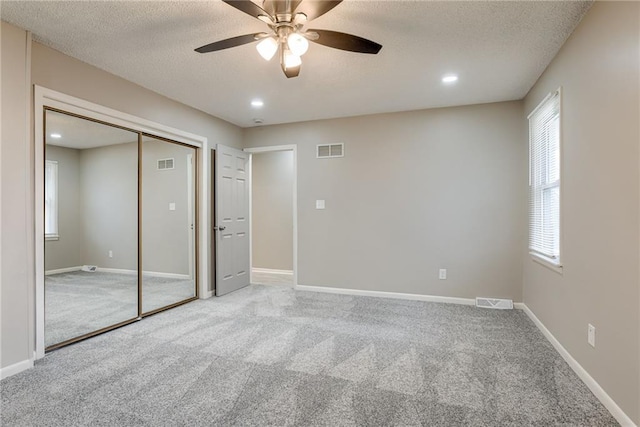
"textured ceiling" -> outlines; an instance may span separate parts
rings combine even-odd
[[[1,19],[33,32],[36,41],[176,100],[243,127],[254,126],[253,119],[260,118],[270,124],[520,99],[524,97],[588,9],[592,2],[572,1],[368,1],[346,0],[327,14],[311,22],[308,27],[342,31],[370,39],[384,45],[379,55],[366,55],[336,50],[312,43],[303,60],[301,75],[287,80],[276,61],[266,62],[257,53],[253,44],[207,54],[194,53],[195,48],[214,41],[244,34],[265,31],[265,24],[219,1],[171,2],[141,1],[19,2],[1,1]],[[461,79],[454,85],[443,85],[440,80],[445,73],[457,73]],[[250,100],[261,98],[265,104],[261,109],[251,108]]]

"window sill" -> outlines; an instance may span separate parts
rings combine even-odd
[[[557,273],[561,275],[563,274],[563,267],[561,264],[539,254],[533,252],[529,252],[533,261]]]
[[[58,241],[59,239],[59,235],[55,234],[56,235],[53,234],[49,235],[45,235],[45,241]]]

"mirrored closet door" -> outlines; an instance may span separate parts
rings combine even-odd
[[[137,320],[145,316],[197,298],[196,179],[196,148],[152,137],[141,133],[52,109],[45,109],[44,219],[45,223],[45,348],[51,350]]]
[[[54,111],[46,110],[45,115],[46,125],[45,170],[45,345],[49,347],[138,317],[138,134],[133,132]]]

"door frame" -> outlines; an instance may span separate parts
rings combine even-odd
[[[292,192],[293,200],[292,204],[293,214],[293,283],[292,287],[296,288],[298,284],[298,213],[297,190],[297,144],[292,144],[288,145],[266,146],[261,147],[245,148],[244,151],[252,154],[283,151],[293,151],[293,187]],[[253,283],[253,260],[252,251],[253,245],[252,210],[252,198],[253,188],[252,167],[253,155],[249,162],[249,229],[250,270],[250,282]]]
[[[34,84],[34,125],[35,195],[34,210],[35,232],[35,295],[29,306],[35,307],[35,328],[30,330],[30,340],[35,359],[44,358],[45,351],[44,256],[44,142],[44,108],[49,107],[85,117],[117,125],[150,135],[175,141],[195,148],[203,153],[208,153],[209,145],[206,137],[191,133],[138,117],[40,86]],[[199,284],[198,294],[200,298],[212,297],[208,289],[209,227],[201,225],[198,229],[198,272]],[[200,224],[207,224],[207,217],[209,213],[209,205],[206,201],[209,196],[209,172],[208,155],[195,155],[198,162],[198,175],[196,184],[201,202],[196,209]]]

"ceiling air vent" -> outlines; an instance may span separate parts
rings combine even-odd
[[[338,144],[325,144],[317,145],[317,158],[329,158],[344,157],[344,143]]]
[[[168,158],[166,159],[159,159],[157,162],[157,169],[160,170],[167,170],[174,169],[174,159],[172,158]]]

